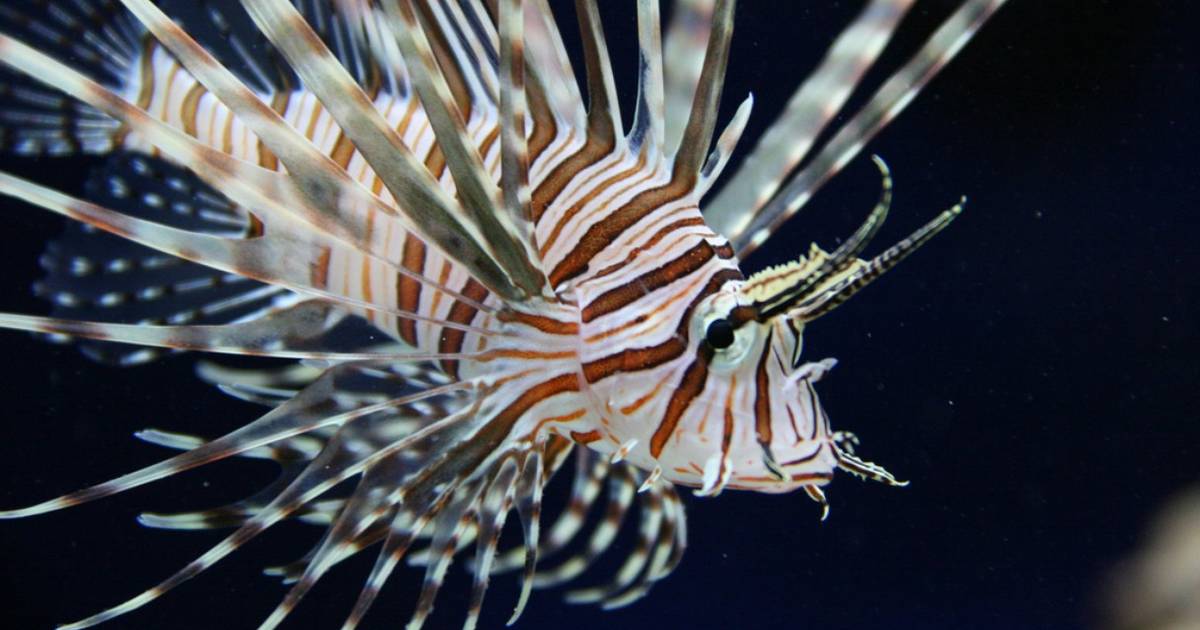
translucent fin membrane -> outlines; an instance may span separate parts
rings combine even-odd
[[[114,0],[90,0],[86,2],[55,2],[42,14],[28,15],[20,7],[21,3],[0,4],[0,28],[46,51],[52,51],[95,76],[103,83],[119,91],[125,90],[140,54],[140,29]],[[120,123],[93,107],[65,97],[30,80],[4,72],[0,80],[0,149],[23,155],[68,155],[78,153],[98,154],[112,150],[121,131]]]

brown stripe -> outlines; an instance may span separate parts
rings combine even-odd
[[[624,406],[619,409],[622,414],[627,415],[631,415],[643,406],[657,395],[667,381],[668,380],[664,378],[657,383],[651,390],[628,405]]]
[[[444,173],[446,168],[446,159],[442,149],[436,140],[436,133],[435,133],[433,142],[424,162],[427,169],[435,180],[440,180]],[[428,124],[427,119],[424,123]]]
[[[523,324],[548,334],[569,336],[578,334],[579,328],[577,322],[567,322],[544,316],[510,310],[506,310],[497,313],[497,319],[502,322]]]
[[[464,75],[467,70],[458,64],[457,58],[448,42],[447,36],[440,27],[427,2],[417,2],[410,6],[417,6],[416,16],[425,34],[455,102],[462,115],[462,120],[469,120],[473,105],[471,95]],[[408,8],[402,2],[402,7]]]
[[[222,151],[228,155],[232,155],[234,150],[232,133],[234,127],[235,117],[230,115],[226,120],[223,126],[222,141]]]
[[[564,212],[540,248],[540,254],[544,257],[557,241],[563,231],[586,205],[602,195],[612,186],[627,179],[642,170],[645,165],[645,154],[640,154],[634,165],[602,181]],[[622,190],[609,196],[608,202],[624,191]],[[605,208],[601,207],[598,212],[604,212]]]
[[[185,133],[195,138],[199,138],[197,119],[199,100],[208,92],[203,85],[197,82],[189,89],[182,102],[181,107],[182,107],[181,116]]]
[[[327,247],[322,247],[316,261],[311,265],[311,275],[314,288],[320,289],[325,288],[327,284],[331,254],[331,248]]]
[[[527,144],[528,156],[528,164],[533,164],[546,148],[553,140],[557,133],[557,125],[539,80],[531,68],[527,68],[527,73],[531,79],[526,84],[526,93],[530,117],[534,124]]]
[[[280,166],[278,157],[265,145],[261,138],[257,138],[257,144],[259,165],[270,170],[279,170]],[[270,105],[271,109],[277,113],[284,120],[293,93],[289,90],[281,90],[272,95]]]
[[[415,313],[419,311],[422,286],[420,282],[414,278],[400,273],[397,277],[396,290],[399,309]],[[418,274],[423,274],[426,254],[426,246],[422,240],[411,233],[406,233],[401,262],[403,268]],[[417,322],[411,318],[404,318],[399,321],[398,331],[402,339],[407,343],[413,346],[417,346]]]
[[[340,128],[338,134],[329,158],[343,170],[346,170],[350,162],[356,151],[355,145],[347,136]]]
[[[770,403],[770,381],[767,370],[768,358],[771,354],[772,329],[768,329],[768,331],[757,367],[755,379],[755,400],[754,407],[756,435],[759,442],[765,447],[769,447],[773,436],[771,424]]]
[[[827,444],[824,442],[818,442],[810,454],[786,462],[782,462],[780,466],[791,466],[805,463],[814,459],[820,454]]]
[[[492,146],[499,137],[500,128],[498,125],[493,127],[489,133],[480,144],[479,149],[479,154],[481,159],[485,159]]]
[[[571,431],[570,434],[572,440],[578,444],[585,445],[600,440],[602,436],[599,430],[594,430],[586,432]]]
[[[592,343],[606,338],[622,334],[627,330],[639,326],[664,312],[671,312],[675,303],[690,296],[692,290],[701,282],[697,281],[689,285],[679,292],[662,301],[654,303],[649,310],[642,311],[635,317],[627,320],[615,326],[599,326],[599,331],[586,337],[584,342]]]
[[[455,353],[460,352],[467,332],[461,329],[443,328],[439,339],[439,352],[446,353]],[[451,307],[446,319],[453,323],[466,325],[472,321],[477,313],[477,309],[469,304],[456,300]],[[488,289],[471,277],[461,291],[464,296],[476,302],[482,302],[489,294]],[[453,377],[457,377],[458,361],[446,359],[442,361],[443,370]]]
[[[587,382],[593,383],[619,372],[627,372],[650,369],[679,357],[686,349],[688,344],[690,321],[696,306],[705,298],[721,288],[727,281],[744,279],[742,275],[737,269],[722,269],[715,274],[684,311],[677,326],[675,334],[671,338],[656,346],[629,349],[583,364],[583,372]]]
[[[587,323],[599,317],[617,311],[644,296],[700,269],[714,257],[714,250],[707,242],[702,241],[673,260],[622,285],[605,292],[589,303],[582,311],[582,322]]]
[[[140,69],[142,84],[136,102],[139,109],[147,110],[152,100],[155,86],[155,76],[153,62],[153,52],[160,47],[158,42],[150,37],[145,37],[143,45]]]
[[[714,351],[706,344],[700,346],[696,358],[688,367],[672,394],[663,417],[651,438],[650,445],[650,455],[656,459],[660,456],[667,442],[677,427],[683,415],[692,402],[704,391],[707,378],[707,366]]]
[[[691,191],[691,186],[673,182],[666,185],[640,193],[622,207],[588,229],[577,246],[557,265],[550,275],[551,286],[556,286],[585,272],[594,256],[607,247],[626,230],[663,206],[682,197]]]
[[[578,174],[611,153],[615,147],[615,138],[611,136],[598,136],[589,132],[588,138],[580,149],[557,165],[531,193],[531,211],[535,225],[539,221],[546,209]]]
[[[631,250],[625,260],[609,265],[598,272],[591,278],[596,279],[612,274],[623,268],[644,252],[656,245],[669,235],[685,228],[690,227],[706,225],[702,217],[697,216],[675,221],[661,228],[647,241]]]

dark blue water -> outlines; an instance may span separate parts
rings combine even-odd
[[[833,513],[824,524],[806,497],[728,493],[715,500],[688,500],[690,549],[680,569],[635,606],[612,612],[561,604],[558,592],[536,592],[520,628],[1076,629],[1097,626],[1112,567],[1136,547],[1148,519],[1171,495],[1200,482],[1200,279],[1200,183],[1197,60],[1195,3],[1013,0],[934,84],[871,147],[892,166],[897,196],[879,243],[896,241],[966,193],[971,203],[959,222],[886,278],[808,330],[806,353],[841,359],[820,390],[836,428],[857,431],[862,454],[913,483],[899,490],[840,476],[828,489]],[[4,437],[0,441],[0,506],[24,505],[155,462],[164,452],[131,439],[130,432],[149,426],[213,435],[235,428],[257,412],[196,382],[186,359],[122,371],[96,366],[71,350],[4,333]],[[132,519],[144,508],[170,512],[233,500],[274,475],[267,466],[232,462],[109,500],[28,521],[0,522],[0,616],[11,627],[43,628],[95,612],[161,579],[216,541],[216,535],[143,530]],[[730,111],[748,90],[759,100],[747,137],[762,129],[860,3],[746,2],[741,5],[724,105]],[[295,526],[283,528],[166,598],[110,628],[236,628],[256,626],[284,592],[257,568],[292,560],[316,541],[316,529]],[[878,178],[868,160],[858,159],[747,266],[755,267],[793,257],[815,239],[828,248],[850,232],[876,199]],[[42,242],[61,230],[57,219],[5,202],[4,310],[41,313],[46,307],[27,295]],[[338,627],[372,561],[364,557],[335,571],[298,612],[291,628]],[[379,628],[406,622],[419,576],[411,570],[396,577],[371,618]],[[629,92],[632,88],[633,17],[605,3],[609,41]],[[884,66],[901,62],[953,2],[921,2]],[[5,159],[2,167],[66,183],[82,178],[83,161],[18,163]],[[461,573],[445,589],[432,627],[456,627],[467,596]],[[497,579],[485,608],[485,628],[502,625],[516,592],[512,579]]]

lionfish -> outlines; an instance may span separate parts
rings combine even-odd
[[[211,510],[141,516],[145,526],[177,529],[234,528],[233,533],[159,585],[67,628],[90,627],[138,608],[195,576],[285,518],[323,525],[321,541],[299,561],[273,571],[292,586],[261,628],[277,627],[332,566],[372,546],[378,557],[343,627],[356,627],[401,559],[426,567],[410,629],[423,625],[453,557],[473,553],[467,629],[476,626],[490,576],[503,570],[522,573],[516,620],[533,589],[574,579],[608,548],[636,497],[640,505],[637,541],[610,583],[573,592],[571,599],[620,606],[635,601],[677,566],[688,540],[679,485],[711,497],[729,488],[778,493],[801,490],[820,504],[835,470],[901,486],[885,468],[855,456],[856,437],[833,429],[813,386],[836,362],[802,358],[802,332],[943,230],[961,210],[960,202],[873,258],[859,257],[888,214],[892,182],[881,159],[882,194],[859,228],[830,253],[815,245],[793,262],[745,276],[738,266],[838,171],[955,55],[1004,0],[966,0],[839,130],[828,128],[910,10],[914,0],[870,0],[739,166],[716,187],[751,113],[749,97],[714,139],[734,20],[735,0],[680,0],[663,33],[657,0],[637,0],[637,99],[631,123],[625,125],[596,0],[575,1],[584,72],[579,82],[548,0],[241,0],[255,29],[204,3],[216,41],[205,47],[149,0],[45,0],[33,11],[1,5],[0,61],[16,73],[4,84],[3,142],[23,155],[112,154],[86,200],[1,172],[0,193],[79,221],[48,250],[40,292],[54,303],[55,317],[0,314],[0,326],[78,340],[95,359],[128,366],[186,350],[288,359],[269,368],[200,363],[198,375],[231,395],[269,407],[263,416],[216,440],[149,429],[137,437],[183,453],[124,476],[23,509],[0,512],[0,519],[22,518],[81,504],[229,457],[267,458],[282,465],[279,480],[245,500]],[[575,455],[568,503],[542,536],[542,489]],[[524,543],[500,553],[497,542],[511,512],[518,517]],[[589,509],[604,494],[609,504],[605,518],[586,535]],[[537,562],[581,542],[583,551],[545,570]]]

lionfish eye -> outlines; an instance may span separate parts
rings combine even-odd
[[[722,349],[730,347],[735,342],[735,335],[733,325],[726,319],[723,318],[715,320],[709,324],[705,337],[706,342],[712,347],[716,349]]]

